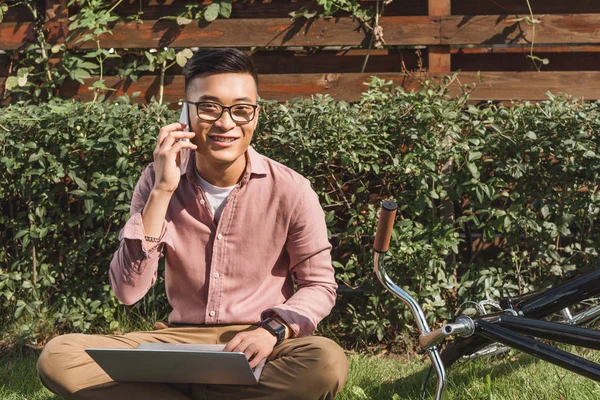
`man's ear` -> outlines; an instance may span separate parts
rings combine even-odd
[[[259,105],[256,109],[255,113],[254,120],[253,120],[255,128],[256,128],[257,124],[258,124],[258,120],[260,116],[261,107]]]

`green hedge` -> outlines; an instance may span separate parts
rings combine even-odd
[[[468,95],[450,99],[440,87],[428,86],[417,92],[393,90],[390,83],[374,78],[359,102],[351,104],[323,96],[281,104],[265,103],[253,144],[260,152],[295,169],[312,181],[326,213],[337,277],[346,296],[341,296],[327,327],[350,346],[379,340],[392,341],[410,331],[408,310],[383,291],[372,273],[371,247],[380,201],[393,197],[401,206],[392,241],[392,272],[403,285],[422,299],[429,319],[450,318],[463,300],[491,298],[545,287],[585,269],[594,263],[600,243],[596,221],[600,207],[599,104],[554,97],[542,103],[502,107],[490,103],[477,106],[468,103]],[[0,201],[4,212],[0,220],[0,313],[7,323],[51,312],[59,326],[85,331],[114,328],[118,302],[112,297],[107,281],[107,268],[117,245],[117,233],[128,217],[129,200],[140,173],[150,159],[159,127],[177,119],[177,113],[157,104],[138,106],[121,99],[120,103],[74,103],[54,101],[42,106],[17,104],[3,109],[0,118]],[[163,310],[167,307],[161,281],[145,304]]]

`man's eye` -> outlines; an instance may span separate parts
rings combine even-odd
[[[244,105],[238,105],[240,106],[235,106],[233,109],[234,112],[246,113],[250,113],[253,111],[253,107]]]
[[[199,104],[198,107],[200,110],[207,111],[215,111],[219,110],[219,106],[215,104],[211,103],[201,103],[203,104]]]

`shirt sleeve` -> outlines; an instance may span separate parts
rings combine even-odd
[[[163,223],[158,243],[150,249],[147,249],[142,218],[142,211],[148,199],[154,184],[154,174],[153,167],[151,163],[143,172],[135,187],[130,207],[130,217],[119,234],[119,247],[113,256],[109,270],[109,281],[114,294],[123,303],[127,305],[133,304],[140,300],[156,282],[159,259],[163,256],[164,243],[172,245],[168,232],[166,220]]]
[[[263,311],[261,318],[266,318],[274,313],[290,327],[294,337],[301,337],[313,333],[318,323],[329,314],[335,303],[337,286],[334,276],[334,271],[331,260],[331,245],[328,240],[324,213],[315,192],[308,185],[294,212],[287,238],[286,247],[290,260],[290,271],[296,280],[299,289],[285,303]]]

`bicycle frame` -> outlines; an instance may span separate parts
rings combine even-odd
[[[598,284],[600,277],[600,269],[598,269],[577,277],[555,287],[542,292],[536,292],[514,297],[502,298],[499,303],[502,309],[525,317],[544,318],[560,310],[565,315],[565,309],[585,299],[600,293],[600,288]],[[444,366],[448,367],[463,355],[471,355],[492,342],[480,336],[474,336],[468,338],[456,340],[454,352],[449,354],[443,351],[441,355]],[[600,306],[596,306],[574,316],[567,314],[565,323],[571,325],[582,324],[600,315]]]
[[[528,336],[532,336],[594,349],[600,349],[600,332],[571,325],[527,318],[522,315],[539,317],[553,313],[600,292],[595,283],[600,276],[600,270],[581,276],[543,293],[504,299],[504,312],[475,317],[459,316],[454,323],[447,324],[431,332],[424,314],[417,301],[409,294],[394,283],[385,270],[385,255],[389,248],[397,208],[397,204],[391,201],[383,201],[374,244],[374,269],[378,278],[385,288],[408,305],[416,320],[420,333],[419,340],[422,347],[426,349],[438,377],[436,400],[442,400],[446,379],[444,363],[437,347],[447,336],[457,335],[466,337],[462,343],[464,350],[474,347],[478,350],[490,342],[498,342],[517,349],[589,378],[600,381],[600,365],[589,361],[541,342]],[[587,314],[600,313],[596,309]],[[464,354],[468,351],[461,351],[459,346],[459,353]]]

